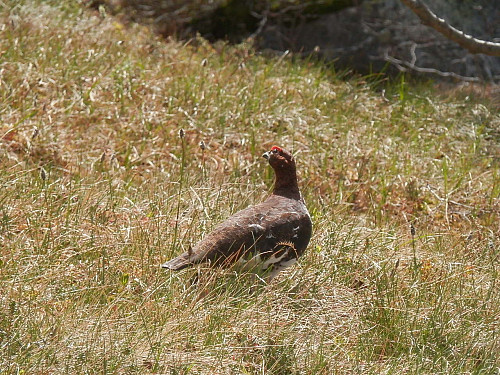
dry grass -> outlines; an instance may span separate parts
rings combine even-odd
[[[455,97],[439,98],[431,88],[402,81],[393,85],[357,78],[343,79],[330,67],[315,62],[258,56],[249,46],[210,45],[200,39],[186,43],[160,40],[143,27],[128,26],[66,2],[0,2],[0,312],[0,373],[208,373],[324,374],[339,373],[498,373],[500,303],[499,276],[500,115],[489,101]],[[253,276],[229,271],[187,270],[169,274],[158,265],[199,238],[230,213],[264,199],[270,188],[273,175],[259,155],[275,142],[293,150],[298,158],[302,189],[314,220],[314,238],[304,259],[267,286],[255,286]]]

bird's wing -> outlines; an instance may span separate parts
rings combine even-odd
[[[290,242],[296,245],[297,249],[300,253],[305,249],[310,237],[310,219],[306,209],[302,202],[295,200],[279,197],[282,199],[271,199],[259,204],[240,211],[233,215],[217,226],[202,240],[195,245],[191,251],[186,252],[164,264],[164,268],[180,269],[195,263],[210,261],[216,264],[223,263],[233,263],[246,253],[255,251],[267,257],[279,242]],[[302,238],[307,238],[304,245]]]

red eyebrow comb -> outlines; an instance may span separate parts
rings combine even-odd
[[[277,146],[273,146],[271,149],[271,151],[277,150],[275,151],[281,152],[282,150],[283,149]]]

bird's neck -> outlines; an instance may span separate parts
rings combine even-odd
[[[300,200],[301,198],[297,180],[296,171],[284,170],[279,169],[275,170],[276,178],[274,187],[273,192],[274,195],[278,195],[293,199]]]

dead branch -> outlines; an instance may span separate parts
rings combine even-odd
[[[468,82],[477,82],[481,80],[477,77],[464,76],[457,74],[453,72],[444,72],[437,69],[431,68],[420,67],[415,65],[416,57],[412,57],[412,62],[397,59],[389,55],[387,49],[384,54],[384,60],[392,64],[401,71],[405,72],[409,69],[421,73],[427,73],[436,74],[443,77],[453,77],[453,78]]]
[[[500,56],[500,43],[481,40],[467,34],[462,31],[455,28],[449,24],[443,19],[434,14],[428,7],[428,6],[419,0],[402,0],[400,1],[410,8],[420,19],[422,23],[435,29],[449,39],[455,42],[472,53],[480,53],[492,56]]]

